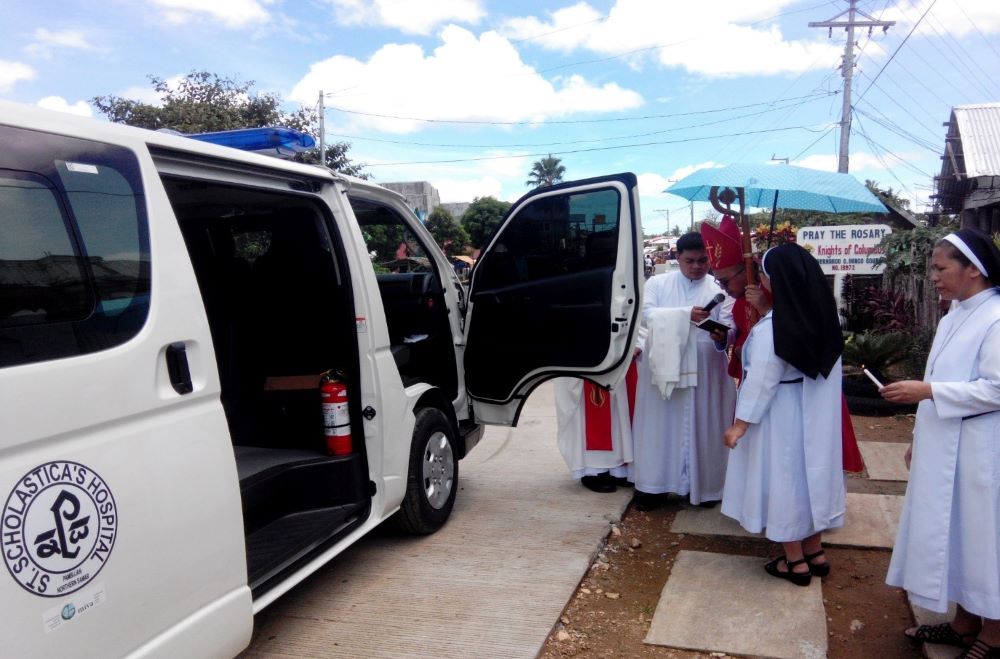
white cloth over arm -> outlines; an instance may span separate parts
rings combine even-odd
[[[648,329],[648,345],[647,356],[652,383],[658,388],[664,399],[669,399],[675,387],[683,388],[697,385],[697,349],[693,340],[690,318],[690,307],[653,309],[645,318]]]

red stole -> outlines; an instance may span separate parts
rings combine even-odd
[[[585,449],[589,451],[613,451],[612,422],[612,393],[603,388],[585,380],[583,389],[585,418]],[[630,420],[634,412],[634,404],[637,379],[637,367],[633,360],[626,373],[625,382],[628,397]]]

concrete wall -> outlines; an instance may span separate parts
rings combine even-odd
[[[417,181],[415,182],[397,182],[381,183],[382,186],[402,194],[406,199],[407,205],[415,211],[425,221],[430,212],[440,204],[439,192],[428,181]]]

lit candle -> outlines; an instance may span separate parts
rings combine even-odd
[[[884,385],[866,368],[862,368],[864,374],[880,389],[884,387]]]

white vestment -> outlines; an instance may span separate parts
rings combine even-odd
[[[692,327],[697,347],[697,386],[674,390],[667,401],[653,382],[647,355],[652,349],[650,336],[645,352],[638,358],[638,377],[633,428],[634,460],[631,471],[637,491],[653,494],[670,492],[683,495],[688,494],[694,504],[721,499],[728,451],[722,443],[722,435],[731,422],[735,401],[735,384],[726,372],[727,362],[724,351],[715,345],[707,331]],[[705,307],[721,289],[710,277],[691,282],[679,271],[651,277],[645,284],[643,311],[644,322],[655,308]],[[714,320],[733,327],[732,315],[723,313],[725,305],[717,305],[710,314]]]
[[[941,320],[929,355],[924,380],[931,383],[933,399],[919,402],[916,419],[910,475],[899,528],[886,582],[906,589],[914,603],[936,612],[945,612],[950,600],[958,603],[970,613],[995,620],[1000,618],[1000,408],[1000,292],[992,288],[961,302]]]
[[[772,313],[768,312],[752,329],[742,351],[742,362],[746,375],[739,389],[735,417],[752,424],[730,454],[721,512],[737,520],[748,532],[759,533],[766,528],[766,537],[777,542],[789,542],[801,540],[817,532],[843,525],[846,499],[842,467],[841,408],[841,361],[837,361],[827,378],[810,379],[774,353]]]
[[[584,407],[584,381],[576,378],[558,378],[553,382],[557,417],[557,446],[572,474],[576,479],[609,471],[613,477],[628,477],[627,463],[632,462],[632,438],[627,390],[624,379],[612,392],[597,392],[610,397],[611,413],[611,450],[586,450],[586,415]]]

